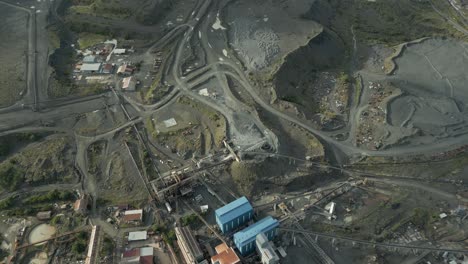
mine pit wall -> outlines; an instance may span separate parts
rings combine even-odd
[[[401,56],[408,46],[421,43],[426,40],[431,39],[428,37],[424,37],[426,38],[423,38],[407,42],[400,44],[395,47],[395,52],[389,57],[385,59],[384,64],[385,69],[384,70],[385,74],[390,75],[391,75],[397,70],[397,66],[395,60]]]

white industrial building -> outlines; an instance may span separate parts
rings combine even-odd
[[[126,53],[126,49],[117,48],[113,50],[113,54],[118,55],[122,55]]]
[[[147,235],[147,231],[138,231],[134,232],[129,232],[128,239],[129,242],[134,241],[139,241],[146,240],[148,236]]]
[[[256,245],[257,251],[261,258],[262,264],[275,264],[279,263],[279,258],[274,249],[272,242],[270,242],[264,233],[261,233],[256,236]]]
[[[80,71],[83,73],[96,73],[100,72],[101,68],[101,63],[83,63],[81,66]]]

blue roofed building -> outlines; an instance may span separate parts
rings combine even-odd
[[[246,197],[242,197],[216,210],[215,213],[216,221],[222,232],[226,233],[235,229],[245,224],[253,218],[253,208],[249,201],[248,201]]]
[[[270,216],[268,216],[259,221],[252,225],[234,234],[234,242],[238,249],[242,255],[246,255],[254,251],[256,247],[256,235],[263,233],[268,240],[272,240],[276,236],[277,232],[277,228],[279,225],[279,221],[275,219]]]

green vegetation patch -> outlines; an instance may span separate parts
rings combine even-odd
[[[53,204],[60,201],[73,201],[76,197],[72,191],[64,190],[51,190],[51,191],[43,193],[31,195],[14,195],[0,201],[0,210],[4,212],[9,216],[17,216],[21,217],[34,215],[38,212],[51,210],[54,208]],[[60,222],[59,216],[57,216],[52,219],[52,224],[55,225]]]
[[[88,96],[103,93],[107,91],[109,91],[108,90],[104,84],[94,83],[92,84],[85,85],[83,86],[77,87],[77,91],[78,95],[83,96]]]
[[[10,160],[10,161],[0,164],[0,185],[4,190],[13,191],[17,190],[24,181],[24,179],[25,171],[21,168],[17,166],[14,160]]]
[[[180,219],[182,226],[186,226],[190,225],[192,227],[196,226],[202,223],[196,214],[190,214],[182,217]]]
[[[58,34],[58,33],[55,28],[51,27],[49,27],[47,33],[48,31],[49,46],[54,50],[60,47],[60,38]]]
[[[9,256],[9,252],[8,251],[1,248],[0,249],[0,261],[4,259]],[[0,240],[0,245],[2,242],[2,240]]]
[[[55,137],[50,139],[33,145],[29,145],[16,154],[12,155],[7,159],[0,163],[0,189],[11,191],[17,190],[24,183],[34,185],[42,183],[72,182],[74,178],[74,171],[68,158],[71,154],[71,149],[69,145],[69,139],[65,137]]]
[[[88,238],[89,234],[83,230],[75,235],[75,240],[73,244],[72,245],[72,252],[75,254],[80,255],[84,254],[87,248],[88,242]]]
[[[446,36],[461,37],[461,33],[456,30],[441,17],[432,7],[430,1],[397,0],[377,1],[332,0],[327,2],[320,0],[325,5],[330,6],[334,11],[329,26],[343,36],[347,36],[348,43],[351,43],[350,26],[353,26],[358,40],[373,44],[378,43],[393,45],[424,37],[439,36]]]
[[[238,191],[246,196],[250,195],[253,189],[258,177],[258,170],[262,169],[260,168],[259,164],[251,163],[244,163],[234,162],[231,164],[230,171],[233,179],[237,186]]]
[[[0,201],[0,210],[5,210],[10,208],[14,205],[16,201],[15,197],[11,196],[5,199]]]
[[[80,32],[79,35],[78,42],[80,49],[85,49],[93,46],[100,43],[104,42],[108,37],[108,36],[101,34],[92,33],[86,32]]]
[[[75,5],[70,8],[70,12],[74,14],[96,16],[113,19],[122,19],[126,18],[130,15],[130,11],[126,8],[120,7],[119,4],[114,1],[102,0],[93,0],[89,1],[76,1],[78,5]]]
[[[1,137],[0,138],[0,157],[9,155],[14,149],[16,147],[34,142],[40,140],[46,134],[24,133],[20,133],[16,134],[13,134]]]
[[[88,171],[95,174],[99,172],[100,166],[99,168],[100,163],[103,159],[103,155],[106,148],[107,142],[105,141],[100,141],[94,143],[89,146],[87,155],[88,157],[89,163],[89,167]]]
[[[60,191],[56,189],[43,194],[32,195],[22,201],[24,204],[29,205],[43,203],[49,203],[61,201],[70,201],[75,199],[76,198],[73,192],[71,191],[64,190]]]
[[[156,233],[161,233],[162,235],[163,240],[168,244],[171,244],[171,246],[176,239],[175,230],[173,229],[168,229],[167,227],[171,225],[165,221],[158,224],[153,224],[150,229],[151,230]]]

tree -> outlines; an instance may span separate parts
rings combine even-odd
[[[164,234],[163,235],[163,239],[167,244],[171,244],[174,242],[176,238],[175,231],[176,230],[172,229],[170,230]]]
[[[9,143],[7,142],[5,142],[1,141],[0,144],[0,156],[4,156],[8,154],[10,151],[11,147]]]
[[[4,162],[0,167],[0,186],[8,190],[13,191],[17,189],[19,187],[23,180],[23,171],[19,167],[15,166],[15,161],[13,160],[8,161],[10,162]]]
[[[194,214],[189,214],[191,215],[183,216],[181,219],[181,224],[184,226],[186,226],[194,223],[199,220],[197,216]]]
[[[421,228],[424,228],[428,222],[430,218],[429,212],[425,209],[421,208],[415,208],[413,211],[412,222],[417,226]]]
[[[85,251],[87,247],[86,242],[82,241],[76,241],[72,246],[72,251],[76,254],[83,254]]]
[[[8,251],[6,251],[1,248],[0,249],[0,261],[5,258],[9,256],[9,255]]]
[[[11,197],[5,199],[1,201],[0,202],[0,210],[2,210],[10,208],[12,206],[15,199],[15,198],[11,196]]]
[[[88,236],[86,232],[84,231],[82,231],[78,233],[76,237],[77,237],[78,240],[82,241],[86,241],[88,238]]]

